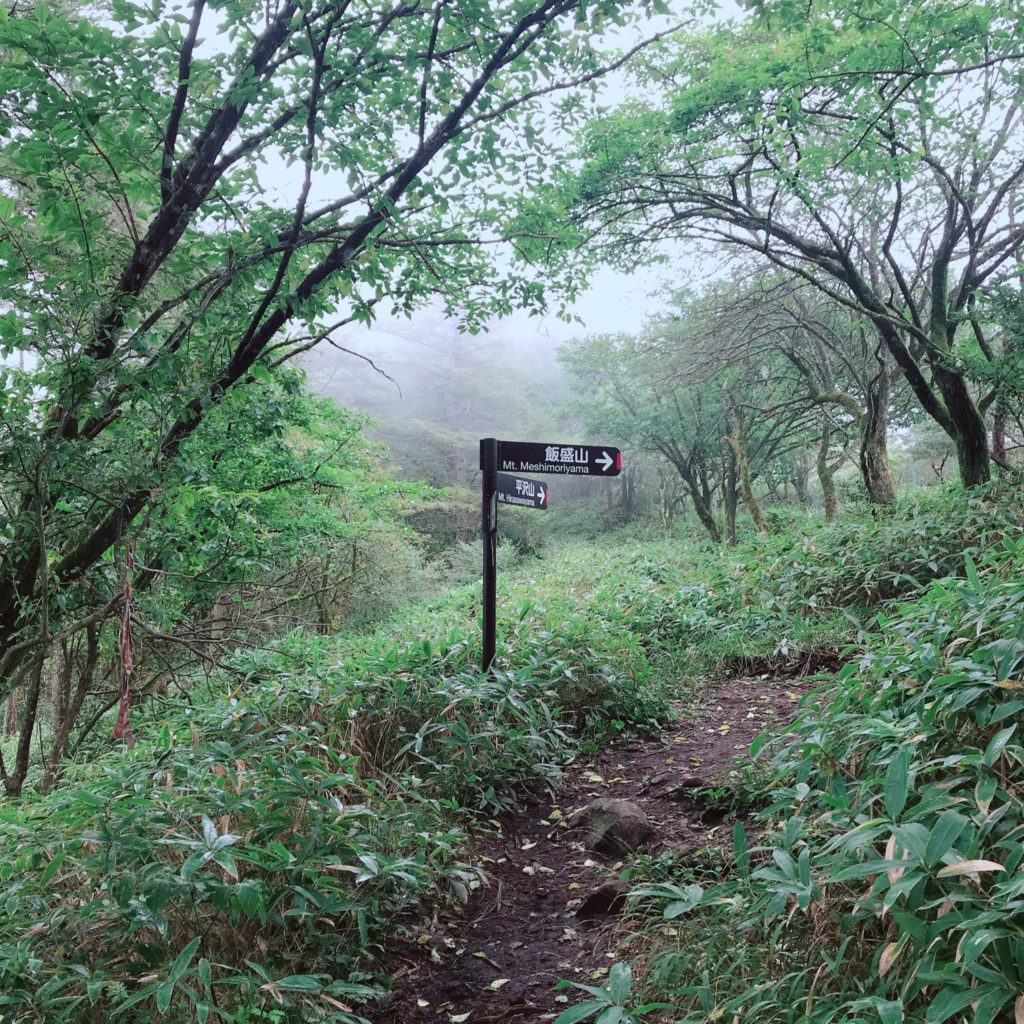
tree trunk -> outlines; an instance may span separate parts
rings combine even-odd
[[[730,447],[728,451],[726,470],[724,477],[723,501],[726,543],[733,548],[737,542],[737,534],[736,521],[738,498],[737,464],[734,451]]]
[[[691,498],[695,513],[713,541],[717,543],[721,542],[721,533],[713,512],[711,501],[711,494],[705,466],[697,452],[687,454],[672,445],[656,444],[655,448],[675,467]]]
[[[794,460],[793,475],[792,480],[799,505],[804,508],[808,503],[808,492],[807,488],[809,473],[809,461],[806,456],[802,455]]]
[[[743,413],[733,410],[734,429],[727,439],[735,454],[738,471],[740,495],[757,531],[768,535],[771,531],[753,492],[745,441]]]
[[[817,473],[822,492],[824,515],[827,524],[835,521],[837,515],[838,503],[833,472],[828,458],[831,439],[831,425],[826,413],[823,417],[822,434],[816,462]]]
[[[92,689],[99,655],[99,643],[100,629],[93,623],[86,630],[86,651],[79,669],[78,679],[73,696],[68,688],[66,701],[61,711],[61,718],[54,723],[52,743],[39,788],[41,793],[46,793],[59,776],[65,748],[72,729],[80,714],[85,698]],[[65,669],[61,674],[70,682],[71,664],[66,664]],[[65,652],[66,659],[70,656]]]
[[[3,734],[5,738],[12,736],[15,732],[17,728],[17,693],[13,689],[6,698],[5,707]]]
[[[4,771],[3,784],[9,796],[15,797],[20,796],[28,773],[32,732],[35,723],[42,682],[45,659],[41,652],[36,655],[34,663],[30,664],[28,671],[28,685],[25,691],[25,698],[15,757],[14,771],[9,774]]]
[[[986,424],[969,392],[963,373],[952,364],[956,325],[950,310],[948,280],[948,261],[951,257],[952,245],[948,228],[932,269],[930,335],[933,356],[929,359],[934,382],[942,397],[949,423],[947,430],[955,445],[962,484],[967,489],[989,482],[990,477],[990,462]]]
[[[992,458],[1001,466],[1007,466],[1007,454],[1006,441],[1007,403],[1004,384],[1000,383],[999,392],[995,400],[994,407],[991,437],[991,448]],[[1015,345],[1013,337],[1006,337],[1002,346],[1002,354],[1005,359],[1013,353]],[[1024,283],[1024,268],[1020,274],[1022,283]]]
[[[637,473],[634,465],[629,465],[620,478],[620,505],[625,521],[632,521],[635,515]],[[610,494],[613,489],[609,486],[608,490]]]
[[[659,466],[657,480],[659,507],[662,523],[666,530],[670,530],[674,527],[676,511],[679,505],[678,483],[669,471]]]
[[[867,408],[862,423],[860,459],[860,468],[869,499],[872,503],[882,505],[891,503],[895,498],[895,491],[887,449],[887,419],[889,403],[889,377],[886,362],[880,351],[876,353],[879,365],[876,375],[868,384],[866,399]]]
[[[960,374],[935,366],[933,372],[944,399],[951,423],[950,435],[955,444],[961,481],[966,489],[986,484],[991,478],[989,449],[986,425],[983,418],[969,393],[965,382]]]
[[[698,518],[714,542],[721,543],[722,535],[711,508],[704,496],[697,488],[690,487],[690,491],[693,505]]]
[[[997,400],[993,416],[991,449],[993,459],[1000,463],[1006,463],[1006,427],[1005,404],[1001,395]]]

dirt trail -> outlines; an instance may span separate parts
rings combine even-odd
[[[399,951],[395,973],[395,996],[389,1008],[375,1017],[379,1024],[520,1024],[552,1021],[579,993],[552,989],[562,979],[598,984],[614,960],[617,915],[624,899],[614,882],[630,857],[606,857],[585,848],[585,832],[574,813],[599,797],[633,801],[644,811],[657,831],[642,852],[675,851],[680,854],[731,839],[718,834],[732,825],[726,805],[713,799],[714,784],[743,758],[757,732],[791,718],[798,696],[788,682],[744,679],[717,683],[661,737],[610,750],[570,768],[555,799],[533,802],[503,822],[502,835],[480,841],[473,853],[490,881],[472,893],[463,914]]]

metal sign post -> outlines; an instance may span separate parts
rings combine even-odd
[[[482,471],[482,528],[483,550],[483,644],[482,667],[485,672],[489,669],[494,657],[496,641],[496,563],[497,541],[497,485],[498,441],[492,437],[480,440],[480,467]]]
[[[496,645],[496,586],[497,502],[532,508],[547,509],[550,490],[541,483],[513,475],[519,472],[534,472],[567,475],[618,476],[621,470],[621,451],[610,446],[590,446],[499,441],[491,437],[480,440],[480,468],[482,472],[483,602],[483,640],[482,669],[487,673],[493,661]]]

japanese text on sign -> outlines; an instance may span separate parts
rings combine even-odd
[[[545,461],[555,463],[587,464],[589,460],[589,453],[585,447],[567,447],[547,446],[545,450]]]

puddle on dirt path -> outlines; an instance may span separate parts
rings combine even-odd
[[[615,957],[617,914],[625,900],[614,879],[625,864],[585,849],[586,831],[573,823],[573,813],[599,798],[627,799],[640,807],[655,828],[654,837],[641,852],[675,851],[680,854],[728,839],[717,834],[732,827],[725,808],[691,797],[691,789],[709,787],[745,756],[754,737],[763,729],[793,717],[798,695],[787,682],[746,679],[715,683],[663,736],[604,751],[589,761],[571,766],[556,797],[531,803],[504,821],[502,835],[482,840],[472,853],[487,875],[488,883],[473,891],[464,912],[418,942],[411,942],[396,956],[393,1003],[374,1018],[380,1024],[524,1024],[551,1021],[578,997],[576,990],[553,990],[561,979],[600,985]]]

